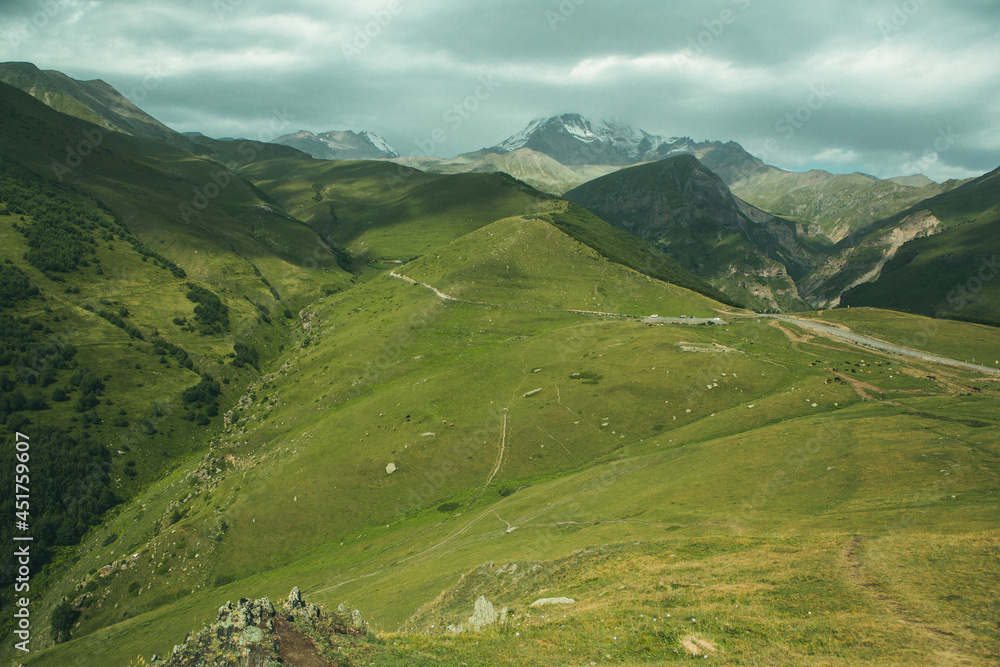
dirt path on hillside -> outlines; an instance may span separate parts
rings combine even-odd
[[[765,315],[764,317],[796,325],[814,332],[830,336],[870,350],[906,357],[912,359],[951,366],[956,366],[964,369],[996,375],[1000,374],[1000,370],[976,364],[969,363],[922,351],[891,344],[868,336],[864,336],[823,323],[805,319],[778,315]]]
[[[909,626],[940,637],[951,638],[955,637],[954,633],[943,630],[915,617],[900,600],[893,597],[881,588],[879,583],[874,581],[861,560],[859,552],[863,543],[867,538],[862,535],[851,539],[846,546],[842,554],[842,560],[849,579],[853,584],[863,589],[872,597],[880,602],[902,623]]]
[[[419,285],[433,292],[441,299],[449,301],[466,301],[464,300],[456,298],[444,293],[435,287],[426,283],[421,282],[396,272],[397,271],[392,271],[390,275],[396,278],[415,285]],[[477,302],[468,302],[471,303],[479,303]],[[485,304],[488,305],[495,305],[493,304]]]
[[[281,618],[280,613],[275,623],[275,628],[280,640],[279,656],[284,665],[293,665],[297,667],[334,667],[334,664],[322,657],[314,640],[302,632],[293,624]]]
[[[881,394],[885,394],[882,390],[876,386],[862,381],[845,374],[837,372],[833,374],[840,378],[845,382],[851,385],[854,390],[862,400],[867,401],[878,400],[869,394],[869,391]]]
[[[447,294],[430,284],[421,282],[399,273],[393,271],[389,274],[393,277],[414,285],[419,285],[433,292],[435,295],[444,300],[459,303],[465,303],[502,308],[517,308],[529,310],[540,311],[567,312],[571,313],[597,315],[607,317],[625,318],[633,316],[607,312],[587,310],[552,308],[521,306],[488,302],[473,301],[452,296]]]
[[[487,487],[498,472],[502,464],[505,451],[505,447],[508,411],[505,407],[504,414],[502,432],[500,449],[496,463],[485,485]]]

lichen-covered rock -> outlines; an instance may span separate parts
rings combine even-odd
[[[328,651],[344,640],[330,639],[335,636],[363,637],[367,632],[367,626],[358,610],[347,613],[345,607],[339,614],[328,614],[315,604],[306,603],[299,588],[295,587],[281,606],[280,613],[267,597],[256,600],[241,599],[235,603],[230,601],[219,608],[216,622],[195,633],[189,633],[182,644],[176,645],[168,658],[154,654],[149,667],[224,667],[247,664],[262,667],[277,667],[299,660],[295,655],[282,659],[282,640],[305,633],[314,640],[313,655],[318,656],[318,645],[326,646]]]
[[[220,667],[224,665],[242,664],[251,659],[255,665],[272,666],[282,665],[279,657],[281,640],[276,631],[277,610],[267,597],[256,600],[241,599],[234,604],[231,600],[219,608],[216,622],[197,633],[189,633],[182,644],[175,646],[168,659],[155,654],[150,663],[150,667]],[[304,608],[298,588],[292,591],[298,605]]]

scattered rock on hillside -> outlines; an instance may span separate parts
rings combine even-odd
[[[543,598],[531,603],[530,607],[538,607],[555,604],[557,605],[574,604],[576,600],[566,597],[555,597],[551,598]]]
[[[505,605],[498,614],[492,604],[482,595],[475,601],[473,613],[466,622],[456,625],[449,625],[447,630],[455,634],[461,633],[465,631],[477,632],[488,626],[498,623],[504,623],[508,614],[508,610]]]
[[[396,463],[390,462],[386,467],[385,469],[387,474],[391,474],[395,472],[397,469]]]

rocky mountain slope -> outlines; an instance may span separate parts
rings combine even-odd
[[[299,588],[295,587],[278,609],[267,597],[254,600],[242,598],[235,603],[228,602],[218,609],[216,621],[196,633],[189,633],[183,643],[176,645],[169,656],[153,655],[148,667],[206,667],[210,665],[282,665],[306,667],[322,667],[347,662],[367,635],[367,626],[357,609],[350,612],[343,608],[332,614],[312,603],[305,603]]]
[[[41,70],[33,64],[24,62],[0,63],[0,81],[30,94],[55,110],[89,121],[106,129],[176,145],[191,145],[186,138],[147,114],[103,80],[78,81],[56,70]]]
[[[930,198],[958,187],[965,181],[951,181],[939,184],[919,175],[907,178],[882,180],[865,174],[834,174],[824,171],[792,172],[770,168],[732,173],[729,180],[720,173],[736,195],[771,213],[806,224],[835,243],[864,228]]]
[[[811,276],[816,305],[876,306],[935,316],[950,316],[1000,325],[1000,174],[998,169],[951,191],[927,200],[907,210],[874,225],[855,243],[844,247],[834,261]]]
[[[644,162],[656,161],[680,154],[693,154],[722,172],[731,164],[744,171],[762,163],[745,152],[736,143],[708,142],[696,142],[686,137],[668,138],[652,134],[624,123],[607,121],[596,122],[574,112],[534,121],[523,130],[485,151],[502,154],[526,148],[548,155],[562,164],[570,166],[587,165],[628,166]]]
[[[800,309],[805,307],[794,281],[804,275],[820,260],[814,248],[817,244],[802,225],[770,215],[735,197],[721,179],[691,155],[681,155],[661,162],[629,168],[595,180],[568,192],[566,198],[584,206],[615,225],[655,244],[688,269],[731,296],[759,309]]]
[[[56,111],[92,123],[100,128],[164,144],[188,153],[209,158],[234,167],[266,157],[289,156],[302,153],[290,147],[244,139],[213,139],[198,133],[178,133],[146,113],[118,91],[102,80],[80,81],[54,70],[41,71],[32,63],[0,63],[0,82],[24,91]],[[138,88],[138,92],[146,94],[146,88]]]

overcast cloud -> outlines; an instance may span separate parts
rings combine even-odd
[[[591,117],[624,120],[653,133],[707,140],[736,140],[769,163],[788,169],[824,168],[836,172],[862,171],[884,177],[922,172],[937,180],[978,175],[1000,166],[1000,4],[995,0],[708,0],[704,1],[492,0],[179,0],[0,0],[0,61],[27,61],[83,79],[103,78],[153,116],[179,131],[200,131],[210,136],[265,137],[276,111],[292,118],[288,131],[345,129],[378,131],[403,155],[412,155],[440,128],[435,154],[447,157],[498,143],[536,118],[575,110]]]

